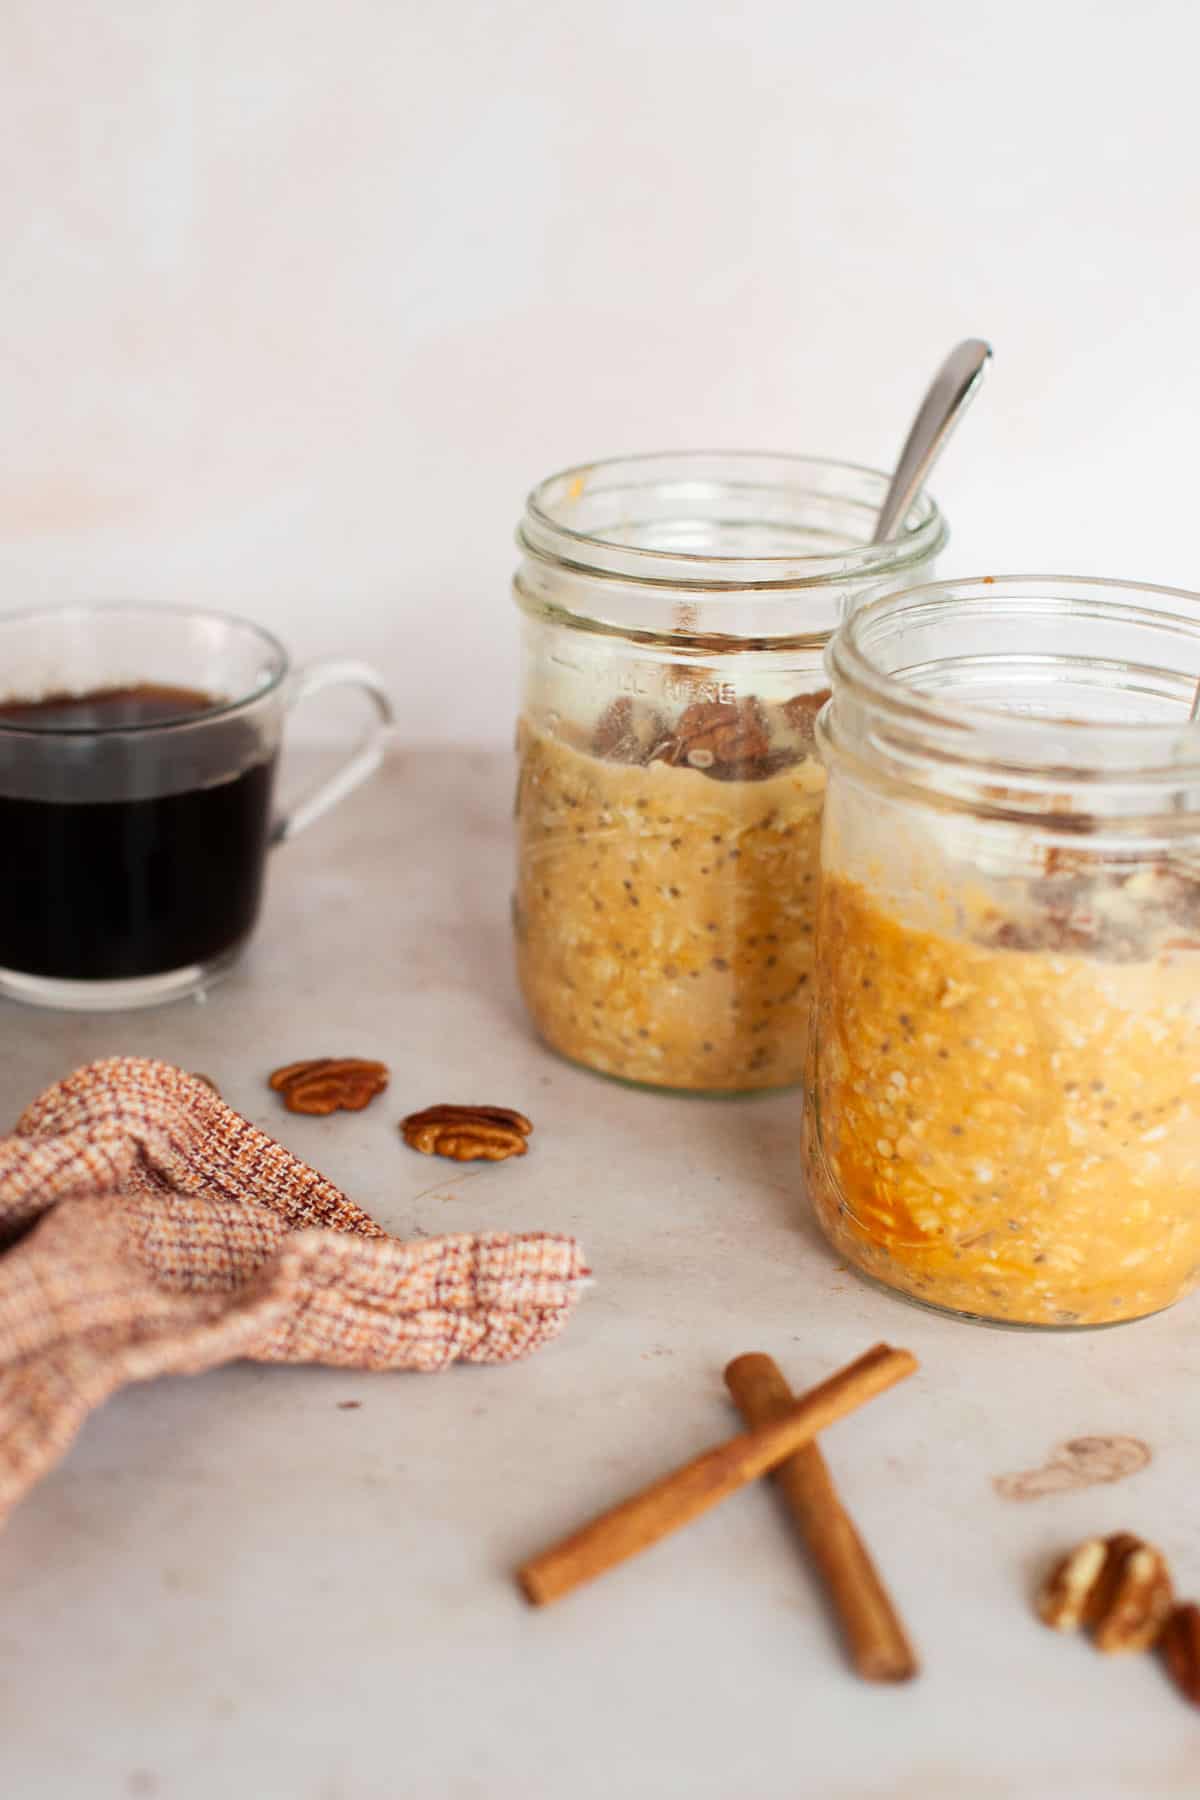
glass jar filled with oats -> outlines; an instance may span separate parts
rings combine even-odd
[[[1163,1309],[1200,1282],[1200,724],[1189,717],[1200,671],[1200,595],[1126,584],[1052,578],[989,578],[930,585],[861,605],[829,649],[833,697],[818,727],[828,777],[805,1151],[811,1201],[837,1252],[865,1273],[927,1304],[972,1317],[1023,1325],[1097,1326]]]
[[[819,831],[825,779],[814,741],[814,718],[827,697],[822,657],[828,637],[863,591],[922,580],[947,538],[943,519],[931,497],[919,496],[896,539],[878,547],[868,542],[888,479],[874,470],[818,459],[760,454],[699,453],[646,456],[580,466],[546,480],[528,498],[514,592],[523,616],[523,685],[518,737],[517,862],[514,916],[519,979],[534,1024],[549,1046],[582,1065],[638,1084],[699,1092],[739,1092],[796,1083],[803,1073],[812,974]]]

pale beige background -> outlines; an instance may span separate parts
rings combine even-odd
[[[1009,4],[654,0],[583,6],[552,0],[8,0],[0,11],[3,291],[0,385],[0,603],[126,592],[220,602],[277,625],[304,654],[353,649],[384,665],[404,706],[407,735],[501,741],[512,717],[511,533],[524,491],[536,476],[577,457],[671,445],[764,445],[891,460],[918,388],[951,340],[970,331],[995,340],[994,379],[937,486],[956,531],[947,572],[1045,565],[1200,585],[1194,522],[1200,198],[1194,96],[1200,25],[1191,0],[1009,0]]]

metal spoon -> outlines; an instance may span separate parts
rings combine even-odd
[[[979,385],[992,352],[988,342],[972,338],[961,341],[944,361],[929,387],[901,453],[893,478],[880,510],[872,542],[878,544],[890,539],[902,522],[953,429]]]

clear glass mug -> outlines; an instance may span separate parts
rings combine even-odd
[[[514,919],[519,976],[527,1007],[544,1041],[578,1064],[638,1084],[696,1092],[733,1093],[799,1083],[806,1052],[823,771],[813,749],[813,719],[827,692],[821,654],[844,613],[866,590],[928,578],[947,531],[933,499],[921,494],[895,539],[878,546],[870,541],[888,477],[857,466],[811,458],[750,453],[686,453],[629,458],[571,469],[540,484],[526,503],[514,593],[524,618]]]
[[[373,670],[357,662],[324,662],[293,672],[283,646],[257,625],[224,615],[147,606],[115,605],[42,610],[0,617],[0,838],[6,853],[0,887],[0,994],[29,1003],[74,1010],[110,1010],[157,1004],[200,990],[231,967],[257,921],[268,848],[305,828],[378,768],[392,714],[387,694]],[[339,768],[282,817],[273,812],[274,780],[284,719],[297,703],[331,686],[354,686],[367,696],[374,716],[365,736]]]
[[[817,727],[827,774],[816,980],[803,1136],[811,1203],[838,1253],[865,1274],[931,1306],[978,1319],[1021,1325],[1083,1327],[1142,1316],[1169,1305],[1200,1282],[1200,724],[1189,717],[1200,670],[1200,595],[1132,584],[1051,576],[944,582],[886,596],[858,608],[829,648],[832,698]]]

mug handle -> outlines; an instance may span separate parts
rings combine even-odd
[[[390,698],[378,674],[367,664],[350,660],[329,660],[316,663],[296,671],[286,702],[287,711],[320,692],[336,686],[356,687],[369,697],[375,714],[363,738],[343,763],[330,775],[322,779],[275,821],[270,838],[273,846],[295,837],[354,790],[380,768],[395,715]]]

